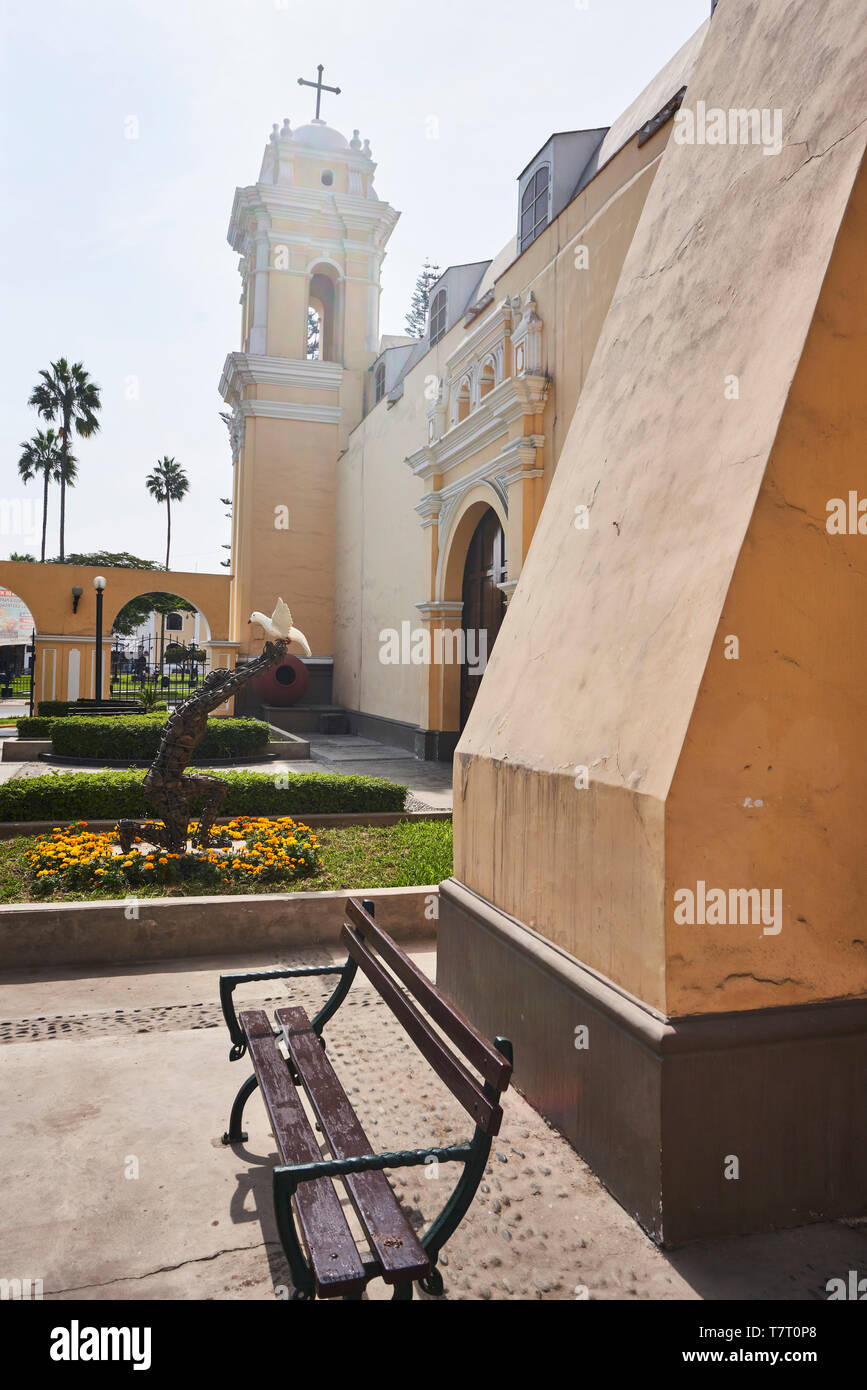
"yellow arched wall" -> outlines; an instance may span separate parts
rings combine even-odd
[[[468,547],[473,534],[485,511],[491,509],[495,511],[503,529],[504,535],[508,536],[508,518],[499,495],[493,488],[486,484],[479,484],[470,490],[462,500],[458,510],[451,523],[445,543],[442,547],[442,561],[439,567],[437,590],[437,599],[461,601],[463,576]]]
[[[237,644],[228,641],[230,576],[208,574],[4,561],[0,563],[0,583],[22,598],[33,616],[37,641],[35,701],[92,698],[95,687],[95,650],[96,594],[92,580],[101,573],[106,579],[103,626],[103,691],[108,692],[110,629],[114,617],[128,600],[152,592],[170,592],[185,598],[203,614],[209,626],[211,666],[234,667]],[[83,591],[74,614],[72,588],[79,585]]]

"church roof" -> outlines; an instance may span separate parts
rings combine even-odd
[[[593,168],[585,170],[582,176],[582,185],[620,150],[643,126],[659,113],[669,100],[683,87],[687,85],[707,34],[711,18],[707,18],[679,50],[674,54],[624,112],[618,116],[607,132],[592,162]]]

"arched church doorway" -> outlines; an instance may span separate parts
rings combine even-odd
[[[504,594],[497,586],[507,579],[506,541],[499,518],[493,509],[489,508],[478,523],[469,544],[464,567],[461,620],[464,636],[465,659],[461,668],[460,724],[463,729],[475,700],[482,677],[478,658],[480,654],[489,656],[503,619],[505,608]]]

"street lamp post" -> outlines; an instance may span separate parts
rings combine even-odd
[[[92,582],[96,591],[96,656],[95,679],[95,699],[97,703],[102,702],[102,639],[103,617],[103,599],[106,582],[105,578],[97,575]]]

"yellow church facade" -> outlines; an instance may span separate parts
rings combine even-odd
[[[229,353],[220,386],[228,406],[234,464],[231,634],[242,654],[254,651],[261,635],[246,620],[282,594],[330,680],[330,704],[345,714],[345,728],[410,748],[420,757],[450,759],[480,683],[480,673],[522,568],[605,315],[704,33],[705,24],[612,127],[553,135],[518,175],[516,230],[492,260],[447,268],[433,287],[424,339],[379,335],[381,266],[399,214],[376,196],[370,147],[316,120],[293,131],[288,121],[273,129],[255,185],[236,192],[228,239],[241,258],[241,351]],[[308,311],[320,327],[315,356],[308,355]],[[474,667],[464,658],[481,647],[483,660]],[[392,635],[400,634],[400,655],[388,653]],[[479,581],[471,593],[469,563]]]

